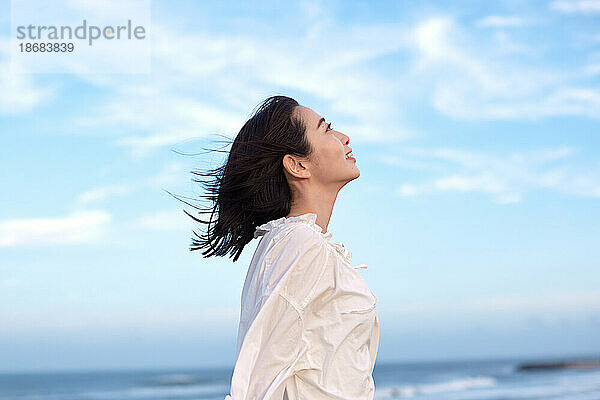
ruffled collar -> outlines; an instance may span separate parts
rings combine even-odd
[[[317,214],[309,212],[298,216],[287,217],[283,217],[269,221],[256,227],[254,234],[254,239],[262,235],[263,235],[269,231],[287,224],[298,223],[303,223],[308,225],[322,236],[326,240],[328,244],[332,246],[352,268],[359,269],[367,269],[367,264],[359,264],[355,266],[352,266],[352,253],[342,243],[334,242],[332,239],[332,232],[323,233],[323,229],[317,224],[316,225]]]

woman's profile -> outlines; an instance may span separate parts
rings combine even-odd
[[[209,225],[205,235],[194,234],[191,250],[205,249],[204,256],[230,254],[237,260],[245,245],[254,239],[259,240],[249,266],[242,291],[235,366],[226,400],[373,399],[375,389],[372,375],[379,342],[379,324],[376,305],[377,301],[357,269],[366,268],[365,264],[353,265],[351,252],[342,244],[333,241],[327,229],[338,193],[345,185],[360,175],[346,135],[336,130],[321,115],[286,96],[272,96],[262,102],[235,137],[225,163],[208,174],[215,181],[207,185],[213,205],[207,212],[211,214],[210,221],[204,221],[189,214],[194,220]]]

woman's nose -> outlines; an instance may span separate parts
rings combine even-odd
[[[350,139],[348,136],[340,132],[338,133],[341,135],[341,139],[342,143],[344,143],[346,145],[349,143]]]

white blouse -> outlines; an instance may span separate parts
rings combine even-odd
[[[352,265],[352,255],[343,244],[331,241],[332,232],[322,233],[322,228],[316,224],[316,213],[307,213],[299,216],[283,217],[258,226],[255,231],[254,238],[262,236],[249,266],[242,293],[235,366],[231,382],[231,390],[224,400],[311,400],[328,399],[361,400],[374,398],[374,382],[372,375],[379,342],[379,324],[376,306],[377,300],[356,268],[367,268],[366,264]]]

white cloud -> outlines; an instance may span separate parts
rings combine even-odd
[[[180,209],[177,210],[167,210],[157,211],[153,213],[144,215],[140,217],[133,223],[134,227],[144,230],[148,229],[155,230],[182,230],[187,229],[187,224],[191,225],[193,220]]]
[[[93,202],[101,201],[107,198],[112,197],[116,195],[121,195],[131,193],[134,189],[131,185],[123,184],[112,184],[97,187],[84,192],[79,195],[76,200],[78,204],[87,204]]]
[[[479,120],[483,119],[508,120],[528,119],[533,121],[541,118],[560,115],[583,116],[600,120],[600,90],[592,88],[557,88],[544,98],[540,99],[499,99],[490,101],[482,98],[474,89],[470,98],[466,87],[450,83],[440,85],[433,97],[433,105],[440,111],[454,118],[459,119]]]
[[[183,162],[169,162],[164,164],[156,174],[134,181],[109,184],[105,185],[101,185],[85,191],[76,197],[76,205],[86,205],[90,203],[98,202],[119,196],[128,195],[144,189],[160,189],[164,186],[181,182],[185,175]]]
[[[557,109],[560,109],[564,115],[579,115],[586,116],[590,118],[600,118],[600,89],[592,88],[584,88],[566,87],[564,88],[559,88],[548,96],[542,104],[542,111],[549,115],[555,113]]]
[[[18,278],[12,278],[8,277],[10,278],[5,278],[0,280],[0,288],[10,289],[19,288],[25,285],[25,280]]]
[[[575,153],[574,149],[564,146],[525,152],[520,152],[503,155],[497,155],[459,149],[445,148],[428,149],[418,148],[408,148],[398,151],[393,155],[385,155],[379,160],[386,164],[433,173],[438,176],[416,183],[405,182],[396,189],[396,194],[402,197],[412,197],[420,195],[447,192],[478,193],[490,194],[497,203],[505,204],[519,202],[529,190],[550,190],[570,196],[594,198],[600,198],[600,174],[593,173],[594,169],[590,168],[589,172],[582,168],[578,169],[568,168],[561,164],[556,165],[557,161],[566,160]]]
[[[539,62],[523,64],[511,56],[518,54],[527,57],[539,50],[540,46],[513,39],[505,32],[494,32],[489,36],[467,31],[446,15],[429,17],[412,25],[400,24],[345,25],[335,20],[332,13],[320,4],[302,5],[304,13],[297,16],[302,34],[292,37],[243,30],[223,33],[197,28],[192,31],[173,30],[167,19],[152,25],[153,53],[152,74],[132,76],[83,74],[76,77],[108,90],[105,102],[93,106],[89,115],[73,117],[79,127],[101,127],[110,132],[120,128],[115,144],[129,148],[133,157],[146,157],[158,148],[213,134],[235,135],[249,114],[251,107],[269,95],[290,92],[316,99],[340,120],[337,126],[352,135],[352,140],[382,142],[393,136],[396,140],[413,135],[401,121],[407,107],[424,95],[435,109],[453,119],[533,119],[559,115],[570,115],[599,118],[597,97],[599,89],[574,82],[583,75],[539,66]],[[516,26],[532,23],[529,19],[514,15],[490,15],[477,22],[481,26]],[[379,60],[392,55],[403,59],[392,71],[381,72]]]
[[[438,178],[431,181],[417,185],[413,184],[403,184],[397,189],[396,193],[403,197],[411,197],[428,193],[451,192],[477,192],[488,193],[494,195],[495,201],[502,204],[509,203],[514,203],[520,201],[520,195],[511,192],[504,182],[496,176],[486,173],[472,175],[464,175],[454,174]]]
[[[495,47],[496,55],[502,57],[506,55],[515,55],[527,56],[533,53],[531,47],[521,41],[515,40],[512,38],[510,36],[507,32],[498,30],[494,32],[492,36],[492,40],[489,45],[491,47]]]
[[[108,212],[100,210],[77,211],[65,216],[57,217],[11,219],[0,221],[0,247],[10,247],[23,246],[32,247],[40,245],[69,244],[92,243],[103,237],[112,221],[112,217]]]
[[[525,25],[529,23],[525,18],[517,16],[507,16],[495,15],[491,15],[481,19],[477,21],[477,25],[481,27],[508,27],[521,26]]]
[[[550,2],[549,7],[554,10],[565,13],[572,13],[591,14],[600,12],[600,0],[576,0],[572,1],[566,0],[557,0]]]
[[[128,114],[121,114],[107,119],[114,123],[119,119],[123,122],[137,125],[143,129],[149,129],[151,126],[143,126],[149,123],[153,124],[155,133],[143,136],[128,136],[116,140],[116,144],[130,147],[132,155],[137,158],[148,154],[153,150],[159,147],[175,144],[183,140],[204,137],[217,132],[235,132],[240,129],[244,122],[242,114],[228,111],[194,100],[175,96],[168,98],[163,98],[161,102],[157,102],[148,97],[137,102],[135,106],[129,107]],[[123,108],[123,103],[112,104],[110,108]],[[146,114],[153,116],[148,119],[142,118]],[[139,118],[146,122],[138,122],[135,118]],[[107,114],[112,113],[107,109]]]
[[[440,112],[452,118],[471,120],[491,119],[534,120],[550,116],[567,115],[600,118],[600,88],[584,85],[574,82],[585,74],[581,72],[554,71],[540,67],[537,63],[531,66],[521,65],[502,55],[516,52],[525,53],[522,44],[513,44],[504,36],[496,38],[501,45],[500,49],[473,38],[460,28],[450,17],[431,17],[417,25],[413,32],[413,44],[419,55],[413,67],[414,83],[431,93],[431,103]]]
[[[8,114],[14,114],[23,113],[31,110],[43,102],[47,100],[54,94],[55,90],[49,87],[37,87],[29,76],[22,74],[14,74],[9,72],[8,64],[4,62],[0,61],[0,93],[3,93],[0,97],[0,112]]]
[[[113,126],[119,128],[127,127],[135,133],[116,139],[115,144],[129,147],[133,157],[147,156],[159,147],[172,145],[184,140],[215,134],[236,135],[248,116],[252,107],[267,96],[292,90],[306,94],[324,102],[331,111],[348,120],[336,126],[351,129],[355,140],[382,140],[394,125],[394,117],[401,109],[394,97],[395,88],[404,86],[401,78],[390,80],[375,71],[373,60],[395,52],[408,45],[404,27],[393,25],[346,27],[342,31],[329,30],[326,37],[312,34],[333,22],[317,7],[307,7],[306,12],[312,16],[305,28],[306,35],[294,39],[294,47],[289,46],[291,38],[256,34],[216,33],[199,31],[182,33],[158,24],[153,24],[153,73],[151,77],[104,77],[100,80],[95,76],[81,75],[81,79],[87,80],[115,92],[110,101],[95,107],[91,115],[77,118],[75,122],[80,127]],[[389,39],[381,42],[381,36]]]
[[[0,37],[0,94],[0,112],[8,114],[14,114],[23,113],[31,110],[54,95],[57,90],[55,86],[40,86],[35,83],[31,75],[10,72],[10,63],[8,59],[8,53],[9,39]]]
[[[592,75],[596,75],[600,74],[600,63],[596,64],[591,64],[585,67],[585,72],[588,74]]]
[[[156,174],[148,176],[148,177],[141,181],[142,187],[157,188],[162,188],[162,186],[167,185],[174,184],[182,181],[182,177],[188,176],[184,170],[185,166],[182,162],[166,162]]]

